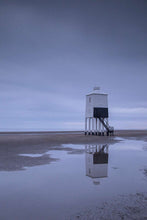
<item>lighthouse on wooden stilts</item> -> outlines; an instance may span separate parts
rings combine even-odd
[[[98,87],[94,87],[93,92],[87,95],[86,96],[86,104],[85,123],[85,135],[100,135],[104,136],[105,134],[108,136],[113,134],[114,130],[114,128],[110,126],[109,127],[108,118],[108,95],[100,92],[100,88]]]

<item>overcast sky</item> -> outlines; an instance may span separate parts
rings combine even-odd
[[[108,93],[109,102],[110,122],[116,129],[138,128],[147,129],[147,42],[147,0],[35,0],[0,0],[0,104],[0,131],[13,130],[79,130],[84,128],[85,96],[95,86],[100,86],[102,91]]]

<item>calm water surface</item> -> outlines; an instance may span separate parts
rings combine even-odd
[[[113,145],[64,145],[62,150],[56,149],[46,152],[45,155],[49,154],[53,158],[58,158],[58,160],[46,165],[29,167],[22,171],[14,171],[10,172],[2,171],[0,173],[0,219],[16,219],[64,219],[73,214],[88,208],[97,206],[101,202],[108,200],[118,195],[127,194],[146,191],[147,185],[147,177],[145,173],[147,166],[147,145],[144,141],[126,140],[122,140],[121,142]],[[25,157],[26,156],[32,158],[42,156],[39,154],[21,154]]]

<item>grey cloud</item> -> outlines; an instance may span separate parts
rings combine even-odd
[[[126,107],[131,108],[146,107],[146,95],[147,67],[146,63],[147,53],[147,31],[146,27],[147,19],[146,13],[147,7],[147,2],[143,0],[116,0],[109,1],[107,0],[94,1],[84,0],[56,0],[52,1],[38,0],[12,0],[0,1],[0,93],[1,107],[0,109],[1,127],[16,127],[18,128],[23,121],[26,129],[31,126],[31,121],[38,121],[37,128],[40,121],[40,127],[49,127],[51,131],[54,122],[54,128],[58,125],[57,121],[60,120],[62,125],[69,128],[70,123],[76,126],[83,126],[82,122],[84,118],[85,100],[85,94],[91,90],[94,85],[100,85],[103,90],[109,94],[109,104],[110,108],[122,108]],[[115,121],[115,115],[112,113],[112,124]],[[14,125],[10,119],[11,116],[16,122]],[[121,116],[118,114],[116,118],[121,121]],[[48,121],[52,121],[52,125],[48,125]]]

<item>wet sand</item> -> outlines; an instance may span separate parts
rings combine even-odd
[[[127,195],[118,196],[118,197],[113,199],[113,200],[105,202],[93,209],[85,210],[84,212],[78,213],[74,216],[71,216],[70,220],[74,220],[78,219],[83,220],[122,220],[146,220],[147,218],[147,194],[146,192],[144,193],[139,193]]]
[[[62,144],[86,144],[97,143],[95,144],[102,143],[110,143],[112,144],[117,142],[114,137],[109,137],[103,136],[105,137],[93,136],[85,136],[83,132],[2,132],[0,134],[0,171],[8,171],[25,170],[25,167],[31,167],[39,165],[43,165],[48,164],[54,161],[58,160],[58,158],[51,158],[50,154],[44,155],[47,151],[58,150],[62,150]],[[69,147],[66,147],[66,151],[78,154],[79,153],[83,153],[79,150],[75,150]],[[38,157],[28,157],[20,154],[43,154]]]
[[[142,140],[147,141],[147,130],[116,130],[113,136],[100,136],[84,135],[84,132],[80,131],[62,132],[0,132],[0,146],[5,145],[22,145],[24,146],[30,144],[34,144],[32,145],[39,144],[43,145],[46,144],[52,146],[52,145],[71,144],[86,144],[91,143],[89,144],[96,143],[111,143],[116,142],[115,137],[129,138],[133,138]]]
[[[43,165],[48,164],[54,161],[58,160],[58,158],[51,158],[50,154],[46,155],[42,155],[49,151],[54,150],[54,149],[58,150],[62,150],[62,145],[65,144],[113,144],[120,141],[115,137],[130,138],[147,141],[147,131],[143,130],[124,130],[120,131],[115,131],[114,136],[94,136],[90,135],[84,136],[84,132],[80,131],[62,132],[0,132],[0,171],[10,171],[23,170],[27,167],[31,167],[39,165]],[[75,150],[70,147],[66,147],[67,151],[73,154],[78,154],[85,152],[80,150]],[[20,154],[43,154],[37,157],[28,157]]]
[[[79,131],[75,132],[0,132],[0,171],[9,171],[25,170],[26,167],[30,167],[48,164],[59,159],[57,158],[52,158],[50,154],[44,155],[47,151],[58,150],[63,150],[62,147],[63,144],[110,144],[114,144],[119,141],[117,137],[129,139],[140,140],[147,142],[147,130],[118,130],[120,131],[115,131],[114,136],[85,136],[83,132]],[[100,219],[147,219],[147,193],[140,192],[133,195],[123,195],[116,198],[112,201],[104,203],[100,206],[98,206],[93,209],[85,210],[84,212],[78,213],[71,217],[71,219],[85,219],[89,220]],[[81,150],[73,149],[69,146],[70,147],[66,147],[66,151],[73,154],[80,154],[85,152]],[[24,156],[22,154],[43,154],[36,157]],[[146,177],[146,168],[144,171]]]

